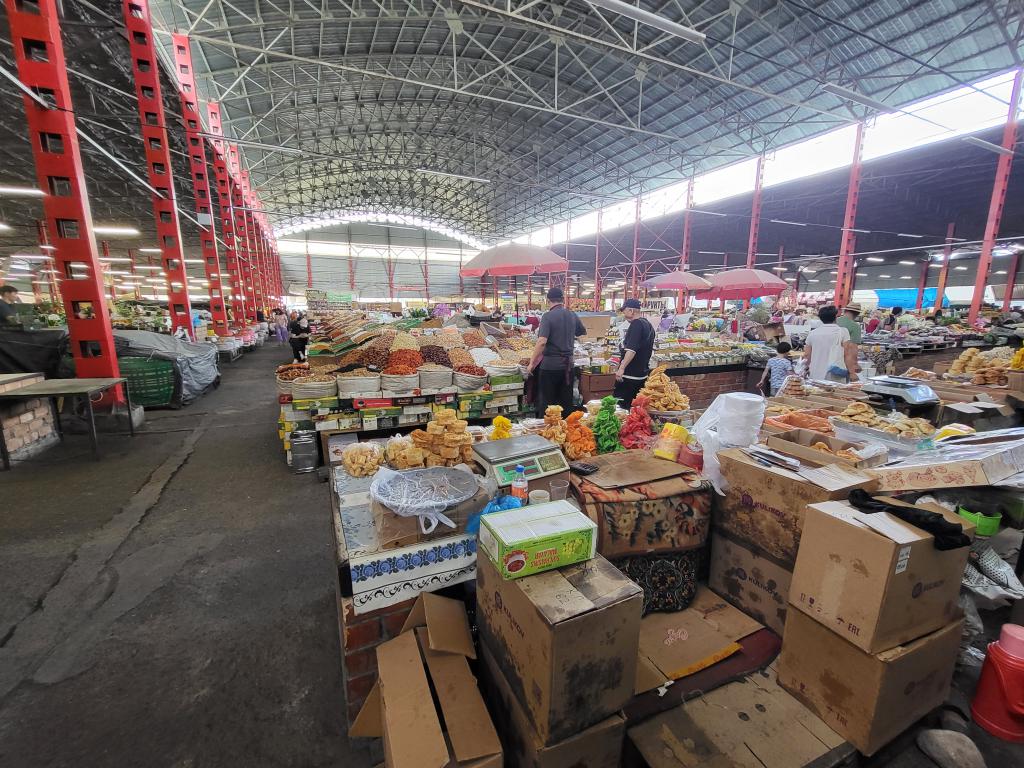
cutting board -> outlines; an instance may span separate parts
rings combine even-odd
[[[692,471],[689,467],[654,456],[646,451],[638,450],[630,450],[588,458],[583,461],[597,465],[600,469],[596,472],[585,477],[587,481],[603,489],[612,489],[679,476]]]

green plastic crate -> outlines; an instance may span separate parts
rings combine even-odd
[[[167,360],[136,357],[125,357],[118,360],[121,374],[126,378],[132,403],[146,407],[166,406],[172,404],[175,390],[175,373],[173,364]]]

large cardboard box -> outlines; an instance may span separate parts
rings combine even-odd
[[[837,488],[824,488],[790,471],[777,467],[764,467],[739,449],[729,449],[718,453],[722,474],[728,485],[728,492],[713,516],[713,527],[728,534],[732,539],[753,545],[791,570],[799,548],[804,510],[807,504],[846,498],[853,488],[871,489],[876,481],[860,470],[846,468],[860,478],[857,482]]]
[[[934,536],[887,513],[865,514],[846,502],[828,502],[809,506],[804,522],[802,541],[790,589],[790,601],[793,606],[869,653],[885,650],[917,638],[946,625],[961,616],[958,600],[960,584],[969,553],[968,546],[942,552],[934,547]],[[975,528],[965,520],[936,505],[919,505],[923,509],[940,514],[951,523],[961,524],[970,536]],[[882,501],[910,508],[915,507],[883,496]]]
[[[477,620],[481,638],[502,662],[508,682],[542,744],[554,744],[576,734],[619,710],[634,693],[643,591],[600,555],[586,562],[516,580],[504,580],[487,557],[477,558]]]
[[[944,702],[949,691],[961,635],[962,621],[958,620],[910,643],[873,655],[866,653],[800,611],[791,611],[787,619],[778,671],[778,683],[866,755],[871,755],[924,715]]]
[[[737,541],[724,532],[713,532],[711,539],[711,552],[708,584],[710,588],[738,609],[780,635],[783,631],[788,605],[792,575],[792,570],[779,564],[753,545]]]
[[[455,529],[441,522],[429,533],[422,533],[418,516],[400,516],[384,505],[374,499],[370,498],[370,506],[381,549],[399,548],[454,535],[465,531],[469,520],[485,506],[489,498],[487,492],[481,489],[475,496],[451,509],[445,510],[443,514],[455,524]]]
[[[383,737],[386,768],[503,768],[503,757],[500,742],[466,658],[476,657],[465,609],[461,602],[424,592],[415,604],[400,634],[377,647],[378,680],[349,732],[352,737]],[[436,710],[432,690],[436,695]]]
[[[928,490],[942,488],[992,485],[1024,470],[1024,429],[1017,428],[978,434],[947,443],[938,451],[924,451],[911,455],[899,462],[866,471],[880,480],[876,490],[893,491]]]
[[[500,666],[486,646],[481,644],[481,676],[492,715],[497,723],[508,765],[522,768],[619,768],[625,729],[625,722],[622,716],[616,713],[592,726],[553,745],[544,746],[532,729],[526,714],[502,672]]]

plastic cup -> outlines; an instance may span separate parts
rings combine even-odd
[[[549,502],[551,499],[549,492],[544,490],[534,490],[529,493],[529,504],[539,504]]]
[[[550,498],[553,501],[566,499],[569,485],[569,482],[564,480],[553,480],[549,482]]]

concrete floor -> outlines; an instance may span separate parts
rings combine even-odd
[[[101,434],[102,462],[91,461],[86,437],[77,436],[0,478],[0,766],[66,766],[370,766],[367,744],[346,741],[333,585],[327,488],[312,475],[296,476],[287,469],[274,426],[277,414],[272,368],[289,355],[271,346],[225,366],[220,388],[180,411],[149,411],[145,429],[135,438]]]
[[[0,477],[0,766],[100,768],[244,766],[369,767],[380,748],[346,738],[334,598],[328,487],[311,475],[294,475],[286,467],[274,426],[278,415],[272,368],[290,356],[273,345],[222,367],[222,386],[186,409],[148,412],[146,425],[137,437],[101,434],[102,462],[93,462],[85,436],[69,436],[66,443]],[[870,768],[934,768],[908,733],[869,762]],[[974,731],[991,767],[1024,763],[1023,751]]]

